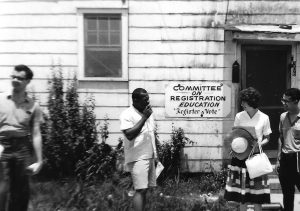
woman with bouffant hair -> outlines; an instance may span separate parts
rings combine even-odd
[[[225,196],[224,196],[227,201],[235,201],[240,203],[240,210],[247,211],[247,204],[254,204],[255,210],[261,210],[261,204],[266,203],[270,203],[270,189],[268,183],[268,179],[266,175],[252,179],[250,179],[246,167],[245,163],[247,156],[242,158],[234,154],[236,153],[231,153],[232,158],[231,163],[228,167],[229,169],[229,174],[227,180],[225,191]],[[269,140],[269,136],[272,132],[270,126],[269,117],[258,109],[259,103],[261,96],[259,92],[255,89],[252,86],[241,91],[239,95],[239,98],[243,111],[236,114],[234,124],[235,127],[251,127],[255,129],[255,135],[257,139],[255,141],[255,145],[265,145]]]

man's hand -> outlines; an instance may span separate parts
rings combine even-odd
[[[27,167],[27,168],[33,175],[37,174],[40,170],[42,166],[42,162],[37,162],[35,163],[34,163]]]
[[[277,160],[275,167],[275,171],[278,175],[279,174],[280,162]]]
[[[147,105],[143,111],[143,115],[147,118],[149,118],[153,112],[151,106],[149,105]]]

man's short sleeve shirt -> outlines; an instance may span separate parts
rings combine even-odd
[[[285,112],[281,114],[280,118],[279,129],[281,140],[283,140],[282,151],[282,152],[287,153],[289,153],[300,152],[300,141],[299,139],[295,139],[293,135],[293,128],[294,126],[291,126],[287,116],[288,112]],[[295,125],[298,124],[300,124],[300,114],[299,112],[298,117],[299,118],[295,123]]]
[[[2,93],[0,96],[0,140],[13,137],[21,137],[31,135],[32,126],[34,122],[42,122],[43,118],[42,111],[38,103],[34,102],[34,100],[26,95],[23,102],[17,104],[13,101],[10,93]]]
[[[154,119],[152,114],[147,120],[144,125],[140,132],[136,138],[130,141],[125,137],[124,144],[125,164],[135,161],[139,160],[148,159],[155,157],[156,156],[155,135],[154,137],[155,124]],[[142,114],[132,106],[121,113],[120,120],[121,124],[120,127],[121,131],[134,127],[142,118]]]

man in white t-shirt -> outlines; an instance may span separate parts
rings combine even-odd
[[[138,88],[133,91],[132,96],[133,105],[123,111],[120,117],[121,124],[120,128],[125,136],[124,146],[125,162],[126,168],[131,172],[135,193],[133,197],[133,206],[135,211],[142,211],[145,207],[147,188],[156,186],[155,166],[154,161],[156,157],[155,135],[154,132],[155,127],[154,120],[152,113],[152,109],[149,103],[149,96],[146,90],[141,88]]]

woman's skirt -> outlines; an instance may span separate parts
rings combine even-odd
[[[231,163],[228,167],[229,171],[226,184],[224,198],[228,201],[234,201],[242,203],[250,203],[257,204],[270,203],[270,188],[268,180],[268,176],[266,175],[252,179],[249,178],[249,175],[245,164],[245,160],[240,160],[236,158],[232,158]]]

